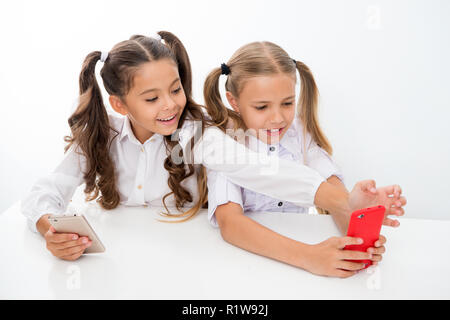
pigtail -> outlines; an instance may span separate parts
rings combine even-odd
[[[87,161],[87,171],[84,173],[86,201],[90,201],[95,199],[101,194],[97,200],[103,208],[108,209],[116,208],[120,201],[120,197],[118,192],[115,187],[115,176],[114,165],[109,155],[110,135],[110,129],[108,116],[103,103],[102,95],[95,76],[95,67],[97,62],[101,56],[101,52],[95,51],[87,56],[83,64],[79,79],[79,84],[80,94],[78,107],[68,120],[72,135],[65,137],[65,141],[69,144],[64,148],[66,152],[72,145],[76,145],[85,157]]]
[[[318,115],[318,90],[312,74],[310,70],[306,65],[299,61],[296,61],[296,67],[300,75],[301,81],[301,91],[298,106],[299,116],[303,125],[303,136],[307,138],[307,133],[310,133],[313,140],[330,155],[332,154],[332,149],[331,145],[319,126]],[[315,208],[319,214],[330,214],[327,210],[317,207]],[[307,162],[306,155],[306,139],[303,139],[303,145],[305,161]]]
[[[301,84],[300,96],[298,104],[298,113],[304,128],[303,134],[306,138],[306,133],[310,133],[313,140],[330,155],[332,155],[332,149],[331,145],[320,127],[318,119],[318,90],[313,76],[310,70],[306,65],[299,61],[296,61],[296,68],[300,74]],[[305,150],[306,152],[306,145]]]
[[[234,129],[240,128],[244,128],[244,124],[241,118],[237,112],[228,108],[224,105],[220,94],[219,85],[219,80],[222,73],[221,68],[214,68],[206,78],[203,91],[206,109],[212,120],[212,124],[216,126],[225,132],[228,127],[229,122],[231,119]]]
[[[176,36],[170,32],[166,31],[157,32],[161,37],[165,44],[174,54],[178,65],[178,69],[181,81],[183,85],[183,90],[185,91],[186,97],[191,97],[192,93],[192,75],[190,59],[184,46],[180,40]]]
[[[219,79],[221,75],[221,68],[215,68],[206,78],[203,91],[204,95],[205,105],[208,113],[211,117],[214,124],[223,130],[226,130],[226,125],[228,121],[228,114],[227,109],[223,103],[220,95],[219,86]]]

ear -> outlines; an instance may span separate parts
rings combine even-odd
[[[112,108],[117,112],[123,115],[127,115],[128,113],[128,111],[125,105],[122,101],[118,96],[112,96],[114,95],[110,96],[109,97],[109,101]]]
[[[235,98],[231,92],[227,91],[226,92],[226,97],[229,103],[235,112],[236,111],[238,113],[240,112],[239,109],[238,103],[236,98]]]

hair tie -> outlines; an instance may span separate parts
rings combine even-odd
[[[294,59],[292,59],[295,65],[297,64],[297,61]]]
[[[231,71],[229,67],[224,63],[222,63],[221,66],[221,74],[225,75],[229,75]]]
[[[153,38],[160,42],[161,42],[162,38],[158,33],[156,33],[152,36],[151,37]]]
[[[101,54],[100,61],[104,63],[108,57],[109,53],[107,52],[101,52]]]

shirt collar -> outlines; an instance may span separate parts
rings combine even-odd
[[[127,115],[125,117],[120,137],[120,139],[121,143],[123,139],[128,136],[129,140],[140,145],[142,144],[139,141],[135,136],[132,130],[131,123]],[[164,137],[162,135],[154,133],[152,137],[148,140],[146,141],[153,140],[160,140]]]
[[[125,115],[122,128],[120,137],[120,141],[122,141],[125,137],[129,136],[133,136],[135,138],[133,133],[132,132],[131,125],[128,117],[126,116]]]

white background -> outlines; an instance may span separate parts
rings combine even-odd
[[[3,1],[0,5],[1,64],[0,75],[1,108],[0,127],[0,213],[25,196],[36,179],[51,172],[63,155],[63,136],[69,133],[67,119],[73,110],[78,91],[78,75],[85,56],[93,50],[107,51],[116,43],[136,34],[151,34],[156,31],[167,30],[176,34],[184,43],[190,56],[194,74],[194,98],[203,104],[202,85],[208,72],[227,60],[241,45],[258,40],[269,40],[282,46],[292,57],[307,64],[313,72],[320,91],[320,118],[323,128],[335,150],[334,156],[343,171],[348,189],[358,180],[372,178],[380,185],[399,183],[408,199],[407,214],[412,217],[449,219],[450,148],[449,144],[450,98],[450,0],[391,0],[251,1],[247,0],[207,1],[92,1]]]

